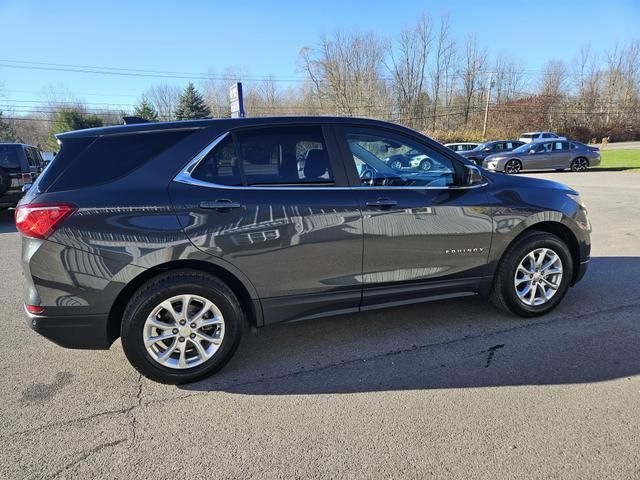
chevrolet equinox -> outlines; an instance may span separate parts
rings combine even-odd
[[[523,317],[541,316],[555,307],[586,271],[590,252],[590,223],[577,191],[552,181],[488,172],[414,130],[379,121],[351,118],[289,117],[203,120],[161,123],[142,123],[60,133],[60,152],[24,196],[16,210],[16,225],[22,236],[22,263],[26,283],[25,308],[30,327],[64,348],[107,349],[120,336],[125,355],[139,373],[163,383],[187,383],[218,371],[233,355],[246,328],[474,294],[487,295],[497,307]],[[403,168],[393,169],[388,159],[406,156]],[[429,170],[414,166],[414,158],[429,159]]]

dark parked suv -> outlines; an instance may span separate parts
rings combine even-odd
[[[524,317],[542,315],[555,307],[586,271],[590,252],[589,221],[577,192],[561,184],[533,178],[507,176],[480,169],[447,148],[411,130],[379,121],[347,118],[304,117],[227,119],[129,125],[61,133],[61,150],[19,204],[15,221],[23,237],[22,261],[27,286],[25,304],[30,327],[62,346],[74,348],[107,348],[120,336],[127,359],[143,374],[162,383],[190,382],[220,369],[234,354],[245,326],[260,326],[473,294],[487,294],[499,307]],[[392,169],[384,159],[408,153],[432,160],[429,171],[415,167]]]
[[[15,206],[22,196],[22,187],[32,183],[35,178],[41,173],[45,166],[45,163],[39,150],[34,146],[17,143],[0,143],[0,209]]]

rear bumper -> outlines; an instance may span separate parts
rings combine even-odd
[[[27,312],[27,323],[31,329],[62,347],[76,349],[109,349],[113,338],[108,331],[108,318],[107,314],[74,316],[58,316],[36,315]]]

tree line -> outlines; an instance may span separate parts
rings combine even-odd
[[[300,49],[297,65],[300,77],[290,81],[274,77],[245,81],[243,73],[231,70],[195,85],[190,83],[184,88],[165,83],[154,85],[144,92],[132,113],[151,121],[230,116],[228,87],[236,81],[243,81],[247,114],[251,116],[278,115],[338,115],[371,117],[397,122],[426,133],[442,141],[481,140],[485,110],[489,106],[487,138],[514,137],[527,130],[551,130],[585,141],[600,141],[607,136],[611,141],[640,139],[640,40],[634,40],[600,52],[586,45],[572,59],[549,59],[539,71],[531,72],[522,58],[501,54],[492,56],[472,32],[462,39],[452,37],[450,16],[445,15],[435,19],[425,13],[391,40],[371,32],[339,32],[323,37],[317,44]],[[62,128],[77,127],[83,123],[68,122],[70,115],[101,124],[120,123],[122,114],[132,114],[114,109],[97,112],[80,103],[42,113],[48,122],[33,122],[1,119],[15,134],[33,143],[51,142],[52,134]]]

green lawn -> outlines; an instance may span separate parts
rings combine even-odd
[[[601,150],[601,168],[640,168],[640,149],[623,149],[619,150]]]

